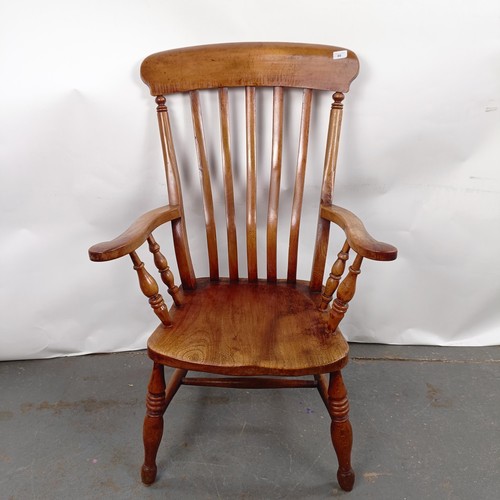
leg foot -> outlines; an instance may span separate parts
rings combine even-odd
[[[157,472],[157,469],[156,465],[152,467],[147,466],[144,464],[141,469],[141,478],[142,482],[146,485],[150,485],[155,481]]]
[[[351,467],[350,471],[344,472],[339,468],[337,472],[337,479],[340,486],[343,490],[348,492],[352,490],[354,485],[355,479],[355,474]]]
[[[157,470],[156,461],[156,457],[163,433],[163,415],[166,409],[165,388],[164,369],[162,365],[154,363],[153,370],[148,387],[148,392],[146,402],[147,411],[144,421],[143,434],[143,438],[145,454],[145,459],[141,471],[141,478],[144,484],[151,484],[155,481]]]
[[[340,487],[346,491],[351,491],[354,485],[355,475],[351,465],[352,431],[351,425],[348,418],[349,406],[346,389],[340,371],[337,371],[330,374],[328,394],[329,411],[332,419],[331,426],[331,436],[333,445],[338,459],[339,467],[337,473],[337,477]]]

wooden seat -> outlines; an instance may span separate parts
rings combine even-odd
[[[318,309],[307,285],[302,283],[293,285],[284,282],[270,286],[267,282],[245,283],[233,283],[223,281],[212,283],[208,280],[199,280],[197,289],[185,292],[182,306],[171,311],[172,327],[160,325],[148,341],[148,354],[154,361],[178,368],[230,375],[237,369],[239,375],[311,375],[330,372],[343,366],[347,362],[348,347],[339,330],[334,334],[327,334],[327,315]]]
[[[355,481],[351,463],[352,429],[348,418],[349,406],[341,371],[348,359],[348,345],[339,328],[355,290],[363,259],[394,261],[398,251],[391,245],[374,240],[353,213],[332,203],[345,93],[358,72],[358,59],[352,51],[334,46],[285,43],[238,43],[183,48],[157,53],[145,58],[140,73],[156,101],[169,204],[141,215],[126,231],[113,240],[95,245],[88,251],[92,261],[106,261],[129,255],[139,279],[139,285],[161,323],[148,340],[148,353],[154,364],[148,389],[144,425],[145,460],[141,471],[143,483],[150,484],[157,478],[156,457],[163,431],[163,414],[181,385],[245,388],[317,388],[331,418],[330,433],[339,464],[337,478],[342,489],[351,490]],[[324,90],[334,94],[325,128],[326,144],[321,184],[317,197],[318,220],[315,240],[311,246],[309,281],[297,280],[299,240],[314,96]],[[200,182],[200,201],[185,205],[181,185],[184,172],[197,170],[186,154],[178,163],[174,141],[183,131],[173,132],[168,105],[171,93],[188,97]],[[208,267],[201,277],[196,277],[191,259],[185,212],[191,214],[201,205],[205,226]],[[262,105],[258,105],[260,87],[272,87],[270,161],[266,177],[269,181],[266,205],[260,201],[262,167],[258,147],[262,139]],[[303,89],[295,164],[283,161],[285,135],[285,96],[292,88]],[[289,232],[285,242],[278,237],[278,215],[282,218],[280,199],[282,173],[295,180],[288,221]],[[176,263],[181,283],[177,286],[174,275],[152,232],[167,224],[171,226]],[[169,308],[159,291],[159,287],[137,253],[146,241],[155,265],[174,303]],[[244,181],[245,241],[238,240],[236,208],[236,180]],[[346,236],[339,244],[329,273],[324,281],[331,225],[338,225]],[[203,91],[213,98],[215,89],[218,112],[216,122],[206,126],[203,121]],[[225,209],[225,238],[219,238],[215,206],[220,198]],[[206,132],[216,133],[221,153],[217,160],[208,145]],[[288,246],[286,276],[280,274],[278,246]],[[238,127],[238,117],[242,117],[243,147],[236,147],[231,136]],[[259,275],[258,247],[265,242],[265,277]],[[265,238],[259,237],[259,212],[266,217]],[[227,273],[221,270],[219,251],[227,250]],[[164,376],[164,365],[175,368],[167,385]],[[212,373],[216,377],[187,375],[189,371]],[[242,270],[239,255],[243,251],[247,269]],[[215,177],[223,180],[220,190],[213,187]],[[237,86],[244,91],[230,97]],[[244,97],[240,105],[234,105],[237,97]],[[346,265],[353,252],[352,264]]]

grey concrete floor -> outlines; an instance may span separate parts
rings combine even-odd
[[[351,362],[343,373],[349,393],[354,434],[353,464],[358,478],[351,494],[340,490],[335,479],[336,461],[329,437],[329,418],[317,391],[309,389],[279,390],[246,390],[182,387],[165,414],[165,435],[158,457],[159,473],[157,482],[149,488],[140,484],[139,471],[142,459],[141,429],[144,412],[144,396],[151,365],[144,352],[0,363],[0,499],[29,499],[323,499],[342,496],[347,499],[458,499],[497,500],[500,496],[500,348],[461,348],[405,347],[352,344]]]

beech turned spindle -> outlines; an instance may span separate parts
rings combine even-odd
[[[343,318],[348,308],[348,304],[355,294],[357,276],[361,273],[360,268],[363,258],[363,257],[358,254],[353,263],[349,268],[349,271],[346,277],[340,284],[337,291],[337,296],[333,302],[330,313],[329,326],[330,331],[335,331]]]
[[[174,302],[177,306],[181,305],[180,291],[178,286],[175,284],[174,277],[168,264],[168,262],[164,255],[161,253],[159,244],[155,240],[152,234],[148,238],[148,244],[150,252],[153,254],[154,262],[159,272],[163,282],[164,282],[168,289],[168,293],[172,296]]]
[[[158,284],[145,268],[144,264],[140,259],[134,250],[130,255],[130,256],[134,264],[134,268],[138,275],[140,287],[143,293],[149,300],[149,302],[155,313],[163,324],[163,325],[167,326],[171,325],[171,321],[167,306],[166,305],[163,298],[159,292]]]
[[[328,305],[332,299],[333,295],[337,289],[338,286],[344,272],[346,263],[349,257],[349,252],[350,248],[348,242],[346,241],[343,246],[341,251],[337,255],[338,257],[332,267],[321,297],[321,303],[319,307],[322,310],[326,310]]]

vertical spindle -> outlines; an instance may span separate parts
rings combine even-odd
[[[196,288],[196,279],[190,254],[184,215],[183,201],[179,175],[168,111],[166,104],[166,98],[162,95],[158,95],[155,100],[157,107],[157,112],[161,143],[165,168],[169,201],[170,204],[179,206],[181,213],[181,218],[172,221],[172,228],[174,247],[181,280],[185,289],[192,289]]]
[[[163,282],[164,282],[168,289],[168,293],[172,296],[174,302],[177,306],[181,306],[181,300],[179,287],[175,284],[174,277],[168,264],[168,262],[164,255],[161,253],[159,244],[155,240],[152,234],[148,238],[148,244],[150,252],[153,254],[154,262],[159,272]]]
[[[321,205],[328,205],[332,203],[336,169],[338,154],[342,119],[344,94],[336,91],[333,95],[333,102],[331,107],[326,149],[325,156],[323,177],[321,195]],[[310,284],[311,291],[320,291],[322,284],[326,260],[330,227],[330,222],[319,217],[316,238]]]
[[[258,277],[257,256],[257,223],[256,198],[257,180],[256,157],[256,91],[255,87],[245,87],[245,94],[246,137],[246,208],[246,231],[247,253],[248,280],[252,282],[257,281]]]
[[[349,271],[345,279],[342,281],[338,287],[337,296],[333,302],[330,313],[329,324],[328,324],[330,331],[334,332],[345,315],[348,308],[348,304],[355,294],[357,276],[361,273],[360,268],[363,258],[363,257],[357,254],[353,264],[349,267]]]
[[[167,326],[171,325],[171,321],[168,309],[161,294],[159,294],[158,284],[145,268],[144,264],[140,259],[135,251],[134,251],[129,254],[131,258],[138,276],[140,288],[143,293],[149,300],[149,302],[155,313],[164,325]]]
[[[332,267],[321,297],[321,303],[319,307],[320,310],[326,310],[328,305],[332,299],[333,295],[337,289],[338,286],[344,272],[346,263],[349,257],[349,253],[350,247],[347,241],[346,241],[343,246],[341,251],[337,255],[337,259]]]

